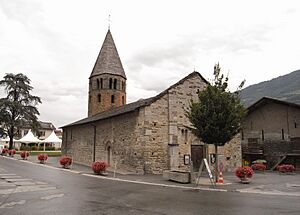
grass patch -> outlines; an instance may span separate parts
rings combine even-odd
[[[30,155],[47,154],[49,154],[47,155],[53,157],[60,156],[62,155],[61,151],[32,151],[31,150]],[[19,151],[15,154],[20,154],[20,151]]]

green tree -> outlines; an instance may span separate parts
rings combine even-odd
[[[0,99],[0,123],[2,132],[8,135],[10,139],[9,144],[10,150],[13,146],[13,139],[16,133],[20,127],[26,125],[30,125],[36,128],[38,124],[37,117],[39,113],[36,107],[42,101],[39,97],[31,95],[30,93],[33,88],[30,84],[30,79],[25,75],[20,73],[15,75],[10,73],[4,76],[3,80],[0,81],[0,86],[5,88],[6,97]]]
[[[216,158],[215,167],[215,178],[218,179],[218,146],[223,146],[237,134],[241,128],[243,119],[246,113],[246,110],[241,102],[239,98],[239,93],[244,84],[244,80],[240,85],[236,92],[232,93],[227,89],[228,85],[228,77],[225,78],[221,71],[219,64],[214,65],[214,80],[212,84],[207,86],[205,89],[198,94],[199,102],[191,102],[190,110],[187,114],[194,128],[192,130],[194,134],[207,144],[213,144],[215,147]]]

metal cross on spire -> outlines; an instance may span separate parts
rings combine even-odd
[[[111,20],[111,15],[109,13],[108,20],[108,30],[110,30]]]

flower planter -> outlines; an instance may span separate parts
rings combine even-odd
[[[96,174],[105,176],[109,174],[107,172],[106,174],[106,169],[108,166],[108,164],[104,161],[99,160],[94,162],[93,162],[91,167],[92,167],[94,173]]]
[[[251,182],[251,178],[246,177],[242,177],[240,178],[241,182],[241,183],[245,184],[249,184]]]
[[[292,175],[294,173],[295,169],[295,167],[293,165],[289,164],[283,164],[278,166],[277,165],[277,169],[280,174],[288,174]]]
[[[8,148],[4,148],[2,151],[2,155],[5,156],[7,156],[9,152]]]
[[[238,167],[235,171],[235,175],[240,179],[241,183],[245,184],[249,184],[251,182],[250,178],[253,176],[254,172],[252,168],[247,166],[240,166],[242,167]]]
[[[69,169],[71,164],[72,164],[72,158],[70,156],[64,155],[59,159],[59,161],[63,168],[68,169]]]
[[[29,157],[29,152],[27,151],[22,151],[20,154],[20,155],[23,160],[27,160],[28,155]]]
[[[261,163],[256,163],[252,165],[251,166],[251,167],[255,172],[262,173],[266,170],[266,165]]]
[[[38,160],[39,160],[41,164],[44,164],[48,158],[48,154],[39,154],[38,156]]]

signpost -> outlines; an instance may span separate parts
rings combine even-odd
[[[198,174],[196,182],[196,186],[198,186],[199,181],[203,170],[204,164],[209,175],[210,183],[211,181],[212,186],[216,186],[215,182],[214,181],[212,173],[209,166],[206,158],[204,158],[201,163],[200,167],[199,168]]]

